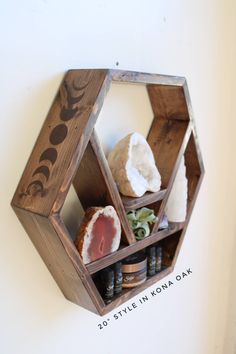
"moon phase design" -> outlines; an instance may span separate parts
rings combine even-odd
[[[50,172],[48,167],[43,165],[43,166],[38,167],[34,172],[32,176],[35,176],[37,174],[43,174],[46,178],[47,181],[50,175]]]
[[[85,93],[86,92],[82,92],[79,96],[73,97],[75,96],[71,96],[71,95],[67,90],[68,104],[69,107],[72,106],[80,101],[83,97]]]
[[[39,161],[40,162],[44,160],[49,160],[53,166],[53,164],[54,164],[57,158],[57,150],[54,148],[49,148],[45,150],[41,155]]]
[[[83,85],[81,86],[77,86],[75,80],[74,80],[72,84],[74,89],[78,91],[80,90],[84,90],[87,86],[89,82],[89,81]]]
[[[34,196],[37,195],[39,192],[41,195],[42,196],[44,188],[42,182],[38,180],[36,180],[32,182],[28,185],[26,192],[29,196],[30,195]]]
[[[77,87],[74,81],[73,83],[73,87],[76,91],[79,90],[79,91],[84,90],[77,96],[72,96],[72,95],[68,87],[68,85],[65,81],[64,87],[67,97],[67,105],[63,106],[60,113],[60,117],[62,121],[67,121],[71,120],[75,116],[78,111],[78,107],[73,108],[74,105],[79,103],[79,102],[83,97],[85,93],[84,88],[89,84],[87,83],[81,87]]]
[[[60,117],[62,121],[68,121],[73,118],[76,113],[77,113],[78,109],[79,108],[70,109],[66,109],[68,108],[63,107],[60,114]]]
[[[49,139],[52,145],[57,145],[62,143],[66,137],[68,132],[68,129],[66,125],[64,124],[59,124],[53,129],[50,135]]]
[[[81,101],[85,94],[85,89],[88,85],[89,81],[84,84],[77,85],[75,79],[72,83],[73,90],[78,92],[78,96],[72,96],[71,92],[66,81],[61,89],[64,89],[62,102],[66,104],[62,106],[60,114],[60,118],[62,122],[67,122],[75,117],[79,115],[82,110],[77,107],[73,107]],[[68,133],[68,129],[67,125],[63,123],[58,125],[54,127],[50,134],[49,138],[49,142],[53,145],[58,145],[62,143],[66,138]],[[43,183],[39,179],[31,182],[28,186],[26,190],[22,195],[27,195],[34,196],[40,193],[42,198],[45,194],[45,192]],[[39,162],[46,161],[50,161],[52,166],[54,165],[57,159],[58,155],[56,148],[50,147],[43,151],[39,159]],[[49,167],[44,164],[44,165],[37,167],[32,174],[32,178],[36,175],[43,175],[46,179],[45,183],[47,182],[50,176],[50,171]],[[67,99],[65,101],[65,94]]]

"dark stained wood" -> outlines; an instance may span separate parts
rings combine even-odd
[[[138,286],[134,288],[125,290],[122,291],[121,295],[117,296],[114,300],[105,307],[103,311],[103,315],[107,314],[108,313],[125,302],[129,300],[133,297],[137,295],[146,289],[159,281],[168,275],[172,272],[174,268],[171,266],[153,276],[148,278],[145,282]]]
[[[187,83],[187,82],[186,79],[183,85],[183,89],[185,98],[188,111],[189,119],[193,121],[194,123],[194,118],[192,106],[190,97],[188,88]]]
[[[199,160],[198,161],[198,156],[194,139],[193,133],[192,133],[190,138],[184,155],[185,159],[186,169],[186,176],[188,180],[188,206],[189,206],[194,197],[196,188],[198,184],[198,182],[203,171],[202,171]]]
[[[110,86],[110,80],[108,74],[103,82],[99,92],[96,100],[93,106],[93,109],[91,114],[91,118],[88,123],[85,127],[82,135],[80,140],[76,147],[74,155],[70,165],[67,171],[67,174],[65,178],[64,183],[61,187],[56,200],[52,209],[52,213],[56,213],[60,211],[64,203],[66,195],[73,180],[75,174],[91,135],[93,131],[94,126],[103,104],[105,97]]]
[[[180,239],[172,263],[173,266],[175,266],[177,260],[186,232],[197,197],[205,172],[203,164],[200,150],[196,133],[193,128],[193,130],[186,149],[184,154],[186,167],[186,174],[188,181],[188,196],[187,215],[184,227],[182,231]]]
[[[121,196],[122,201],[126,211],[134,210],[142,207],[155,202],[159,201],[163,199],[166,192],[166,189],[162,189],[162,190],[153,193],[149,192],[145,193],[142,197],[136,197],[138,198],[132,197]]]
[[[79,198],[84,208],[92,206],[103,206],[110,205],[114,206],[122,225],[122,237],[123,241],[129,244],[135,243],[136,240],[127,219],[125,210],[120,197],[118,190],[114,181],[107,161],[96,134],[94,131],[91,136],[90,141],[81,164],[76,174],[73,184]]]
[[[47,216],[52,212],[56,213],[62,206],[69,187],[71,183],[71,179],[82,156],[91,134],[102,104],[105,93],[109,82],[105,80],[107,77],[107,70],[75,70],[67,73],[61,85],[58,93],[45,121],[26,167],[13,199],[14,205],[39,214]],[[47,173],[38,170],[44,166],[44,169],[48,168]]]
[[[71,239],[67,229],[64,223],[61,218],[57,215],[50,216],[50,220],[67,253],[68,256],[74,267],[79,275],[82,282],[84,286],[87,291],[87,296],[89,295],[96,307],[97,310],[100,315],[104,306],[104,303],[94,283],[89,275],[88,271],[81,258],[74,244]],[[85,301],[83,298],[81,300]]]
[[[14,210],[23,226],[53,277],[66,298],[71,301],[84,307],[92,312],[97,313],[102,310],[97,301],[94,304],[83,282],[83,277],[79,274],[72,261],[69,257],[63,244],[58,236],[58,234],[53,227],[49,219],[33,213],[14,207]],[[85,274],[86,276],[86,269]]]
[[[106,181],[103,176],[97,159],[93,149],[90,140],[85,151],[78,169],[76,173],[73,181],[73,185],[82,205],[85,210],[92,206],[106,206],[111,202],[109,192],[107,188]]]
[[[168,267],[172,265],[173,259],[175,255],[177,247],[179,243],[180,238],[182,231],[183,230],[179,230],[179,231],[169,237],[165,239],[164,239],[159,243],[162,248],[162,264],[164,267]]]
[[[122,293],[115,297],[112,303],[108,304],[102,313],[105,314],[109,312],[118,306],[127,301],[147,288],[164,278],[174,270],[173,260],[177,251],[176,251],[179,245],[182,232],[182,230],[180,229],[171,235],[167,238],[162,239],[160,243],[163,249],[163,265],[164,269],[162,271],[151,277],[148,277],[144,283],[137,287],[129,290],[125,289],[122,290]]]
[[[166,85],[183,86],[185,82],[185,78],[183,77],[176,76],[162,75],[154,74],[139,72],[130,71],[116,70],[111,69],[110,68],[109,73],[112,79],[112,81],[125,82],[132,83],[145,84]]]
[[[185,98],[184,88],[180,86],[166,85],[152,85],[148,84],[147,89],[151,103],[155,118],[157,118],[189,121],[189,117],[188,110]]]
[[[93,274],[104,268],[105,268],[114,263],[127,257],[128,256],[145,248],[152,244],[170,236],[178,231],[183,229],[185,223],[170,223],[169,229],[159,231],[156,233],[127,247],[122,246],[118,251],[104,257],[87,265],[86,267],[90,274]]]
[[[155,159],[156,164],[161,175],[162,181],[162,188],[167,188],[172,173],[179,153],[188,127],[188,122],[184,121],[179,121],[162,119],[154,118],[153,122],[148,135],[147,140],[153,152]]]
[[[193,132],[192,130],[190,138],[185,151],[184,155],[187,172],[186,170],[187,175],[191,174],[195,174],[200,175],[203,171],[202,167],[201,169],[201,164],[198,156],[199,152],[197,149]]]
[[[70,70],[65,77],[40,133],[12,201],[12,205],[18,217],[55,280],[67,299],[86,308],[93,312],[104,315],[172,272],[176,262],[199,190],[204,173],[204,167],[194,124],[192,107],[185,78],[127,71],[103,69],[93,69],[89,70]],[[162,190],[157,193],[146,193],[142,198],[133,198],[121,197],[112,176],[106,159],[94,130],[95,123],[111,81],[124,83],[145,84],[151,101],[154,117],[147,139],[152,149],[157,165],[162,177]],[[85,266],[59,214],[72,181],[83,207],[113,205],[121,221],[123,243],[118,251]],[[157,242],[163,246],[167,268],[136,288],[122,291],[121,295],[115,297],[111,303],[105,304],[98,291],[93,280],[92,275],[122,259]],[[187,217],[185,223],[172,223],[167,230],[157,231],[183,155],[185,156],[186,172],[188,183],[188,202]],[[138,208],[144,206],[152,207],[159,218],[151,230],[151,235],[141,241],[136,241],[126,216],[126,211]]]
[[[99,141],[94,130],[90,140],[93,148],[94,153],[95,153],[99,163],[104,178],[105,178],[111,199],[114,206],[120,219],[123,230],[126,237],[122,239],[130,244],[135,243],[136,241],[135,237],[130,227],[123,204],[121,200],[120,195],[113,177],[111,172],[106,158]]]
[[[167,190],[164,197],[160,207],[158,210],[158,219],[153,228],[152,232],[157,232],[159,225],[161,219],[162,219],[167,201],[171,191],[179,166],[184,153],[190,137],[190,135],[192,131],[192,124],[191,121],[188,125],[182,141],[181,140],[181,145],[176,156],[176,159],[170,172],[170,175],[168,181]],[[166,164],[168,165],[169,162],[167,157]]]
[[[166,165],[165,169],[169,172],[168,181],[168,183],[166,179],[167,187],[166,192],[162,201],[161,205],[157,205],[157,207],[153,206],[153,207],[158,218],[155,224],[152,229],[153,233],[157,232],[159,225],[160,221],[162,218],[164,214],[165,207],[167,202],[174,182],[179,166],[182,157],[184,153],[189,140],[190,135],[192,130],[192,125],[191,121],[188,125],[184,135],[182,138],[182,140],[178,140],[178,145],[180,145],[179,149],[177,150],[173,149],[172,154],[171,166],[173,164],[172,168],[170,171],[169,166],[170,161],[167,156],[166,159]],[[160,170],[158,163],[157,165],[160,171],[161,171],[163,170],[161,168]],[[161,173],[162,179],[163,177],[162,172]],[[161,162],[164,164],[164,161]]]

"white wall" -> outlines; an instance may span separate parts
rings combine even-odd
[[[230,354],[236,352],[233,330],[235,326],[235,310],[233,318],[232,278],[236,275],[232,271],[235,266],[235,183],[235,125],[234,99],[236,91],[234,85],[235,71],[235,25],[236,5],[233,0],[165,1],[113,1],[103,0],[91,1],[61,0],[14,1],[1,3],[1,58],[1,140],[1,218],[0,277],[1,281],[0,328],[0,352],[4,354],[60,354],[64,353],[103,354],[153,353],[170,354]],[[65,300],[11,209],[9,204],[28,157],[64,72],[69,68],[116,67],[116,62],[123,69],[187,76],[206,171],[205,178],[174,273],[168,279],[189,267],[194,271],[191,277],[177,284],[120,320],[114,321],[102,331],[98,330],[99,317]]]

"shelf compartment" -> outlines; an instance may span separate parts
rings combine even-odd
[[[127,244],[131,244],[136,242],[135,238],[128,221],[125,210],[115,183],[112,176],[109,166],[98,139],[95,130],[91,135],[90,140],[87,146],[84,154],[73,181],[73,184],[78,197],[84,209],[93,206],[101,206],[112,205],[115,209],[120,219],[122,230],[122,240]]]
[[[192,108],[185,78],[152,74],[104,69],[81,69],[68,71],[63,79],[55,99],[50,109],[12,200],[12,206],[32,241],[64,295],[69,300],[97,314],[105,314],[164,277],[173,270],[202,180],[204,170],[193,119]],[[184,224],[172,225],[169,230],[158,231],[158,222],[154,225],[151,236],[137,242],[127,220],[125,208],[109,169],[94,132],[96,121],[112,81],[124,83],[146,84],[154,116],[147,139],[151,147],[162,178],[162,188],[167,190],[154,201],[144,197],[142,205],[153,206],[160,219],[173,184],[180,160],[185,153],[189,189],[187,218]],[[102,259],[85,266],[61,217],[61,211],[73,181],[82,204],[90,206],[95,202],[101,204],[111,203],[115,208],[122,223],[123,235],[123,242],[127,242],[129,245]],[[91,278],[94,273],[137,251],[157,242],[169,242],[174,233],[181,234],[174,256],[169,267],[148,280],[138,287],[128,291],[106,306]],[[82,181],[77,175],[83,155],[92,150],[92,163],[98,173],[98,178],[102,183],[98,194],[92,183],[94,172],[90,169],[90,184],[94,194],[87,200],[82,188]],[[192,133],[186,153],[185,148],[189,139],[190,133]]]
[[[184,154],[186,169],[186,175],[188,182],[188,190],[187,209],[187,213],[184,228],[182,233],[180,239],[172,264],[175,266],[182,244],[192,212],[204,175],[205,171],[204,167],[199,150],[198,140],[196,135],[195,128],[193,128]]]
[[[105,304],[105,306],[103,311],[103,315],[104,315],[115,309],[117,307],[121,305],[125,302],[129,300],[143,291],[168,275],[173,271],[173,267],[171,266],[170,266],[155,275],[151,277],[148,277],[146,281],[138,286],[134,288],[130,289],[124,289],[120,295],[116,295],[110,304]]]
[[[161,240],[157,243],[163,248],[163,259],[162,270],[153,276],[149,276],[145,282],[134,288],[124,289],[122,291],[119,295],[114,296],[111,302],[109,303],[104,302],[106,306],[103,311],[104,314],[110,311],[121,304],[130,299],[155,283],[159,281],[165,277],[172,272],[174,268],[172,262],[175,256],[181,237],[183,230],[177,231],[169,237]]]
[[[147,137],[147,140],[153,152],[156,163],[162,179],[162,188],[166,188],[166,192],[158,209],[158,219],[152,229],[152,233],[156,233],[163,215],[167,201],[175,179],[176,174],[178,170],[180,161],[185,151],[192,129],[192,120],[190,116],[185,96],[185,84],[180,86],[166,85],[159,84],[159,85],[148,84],[147,89],[154,115],[153,121]]]
[[[156,222],[153,227],[152,231],[153,233],[157,232],[159,225],[160,221],[163,217],[165,208],[177,173],[179,168],[180,162],[186,150],[190,137],[193,128],[192,123],[193,122],[189,122],[186,127],[186,130],[182,142],[179,138],[178,133],[176,133],[178,137],[178,147],[177,151],[175,148],[177,147],[172,147],[172,154],[171,152],[173,167],[172,165],[173,170],[168,171],[168,167],[167,169],[168,173],[165,177],[169,176],[166,180],[167,186],[167,190],[161,204],[158,209],[158,218]],[[168,137],[167,140],[167,144],[169,140],[169,138]],[[171,139],[171,143],[173,146],[173,142]],[[164,173],[165,176],[164,170],[161,171]],[[164,169],[166,168],[164,165]],[[183,126],[181,129],[182,130]],[[155,141],[154,144],[155,146]]]
[[[148,246],[165,238],[177,232],[178,231],[183,229],[185,223],[170,223],[169,228],[164,230],[159,231],[151,236],[147,237],[140,241],[139,241],[132,245],[128,246],[124,246],[117,251],[91,263],[86,265],[87,270],[91,274],[93,274],[128,256],[143,249]]]
[[[138,198],[133,197],[129,197],[123,196],[121,197],[124,207],[126,211],[134,210],[145,206],[152,203],[162,200],[164,198],[166,191],[166,189],[162,189],[162,190],[153,193],[149,192],[145,193],[142,197],[136,197]]]

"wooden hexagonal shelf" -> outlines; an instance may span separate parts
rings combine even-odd
[[[70,70],[65,76],[42,128],[27,164],[12,201],[13,208],[32,241],[66,298],[102,316],[167,275],[173,270],[198,192],[204,172],[202,160],[195,129],[186,79],[178,77],[104,69],[93,69],[91,70]],[[112,81],[145,85],[150,99],[154,117],[147,139],[151,147],[162,178],[162,189],[156,193],[146,193],[143,197],[137,198],[122,197],[119,193],[95,132],[94,127],[105,97]],[[72,183],[83,207],[113,205],[120,219],[122,227],[122,244],[117,251],[89,264],[84,264],[59,213]],[[170,256],[169,262],[164,270],[149,278],[141,285],[132,289],[125,289],[108,304],[105,303],[93,281],[93,275],[102,269],[158,241]],[[163,214],[181,159],[184,154],[188,184],[188,200],[187,217],[185,223],[172,223],[167,230],[158,230],[159,221],[155,224],[149,237],[137,242],[127,220],[126,211],[148,205],[154,208],[160,220]]]

